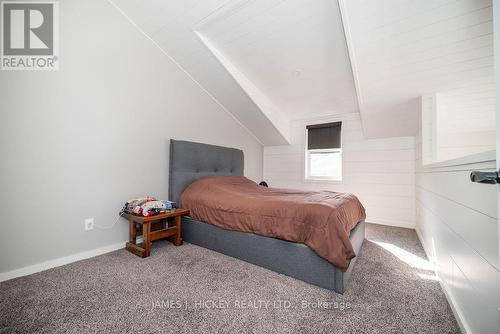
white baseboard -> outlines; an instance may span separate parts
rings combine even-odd
[[[119,243],[71,255],[55,259],[32,265],[10,271],[6,272],[0,273],[0,282],[19,277],[28,275],[60,266],[81,260],[93,257],[114,251],[125,247],[125,241]]]
[[[457,307],[457,303],[454,298],[449,289],[446,282],[442,279],[441,279],[438,268],[434,265],[434,270],[436,277],[438,277],[441,287],[445,295],[454,315],[460,328],[462,333],[467,334],[473,334],[466,322],[459,307]],[[431,259],[431,255],[427,249],[423,239],[420,231],[417,226],[415,229],[419,240],[428,258]]]
[[[372,223],[374,224],[390,226],[408,228],[413,229],[417,228],[416,227],[414,222],[398,221],[387,220],[375,218],[367,218],[365,221],[368,223]]]

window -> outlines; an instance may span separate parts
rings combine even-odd
[[[342,180],[342,159],[341,136],[341,122],[336,122],[332,123],[312,125],[307,126],[306,172],[305,176],[307,180],[333,180],[338,181]]]

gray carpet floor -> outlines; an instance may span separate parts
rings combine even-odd
[[[241,333],[459,333],[459,329],[439,284],[426,264],[425,254],[414,230],[367,224],[367,235],[345,294],[340,295],[229,257],[189,244],[177,248],[165,241],[155,242],[149,258],[141,259],[124,250],[114,252],[31,275],[0,283],[0,333]]]

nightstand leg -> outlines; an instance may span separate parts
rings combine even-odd
[[[129,242],[133,244],[136,244],[136,239],[137,235],[136,224],[134,221],[129,221]]]
[[[175,246],[179,246],[182,245],[181,228],[181,216],[176,216],[175,219],[175,225],[177,230],[174,239],[174,244]]]
[[[145,257],[146,257],[150,256],[151,238],[151,226],[150,222],[146,222],[144,223],[143,224],[143,242],[145,251],[144,256]]]

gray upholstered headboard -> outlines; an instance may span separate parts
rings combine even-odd
[[[237,149],[185,141],[180,141],[171,139],[170,144],[169,183],[169,200],[179,203],[179,197],[186,187],[196,180],[203,177],[217,175],[225,176],[230,175],[243,176],[244,162],[244,158],[243,151]]]

